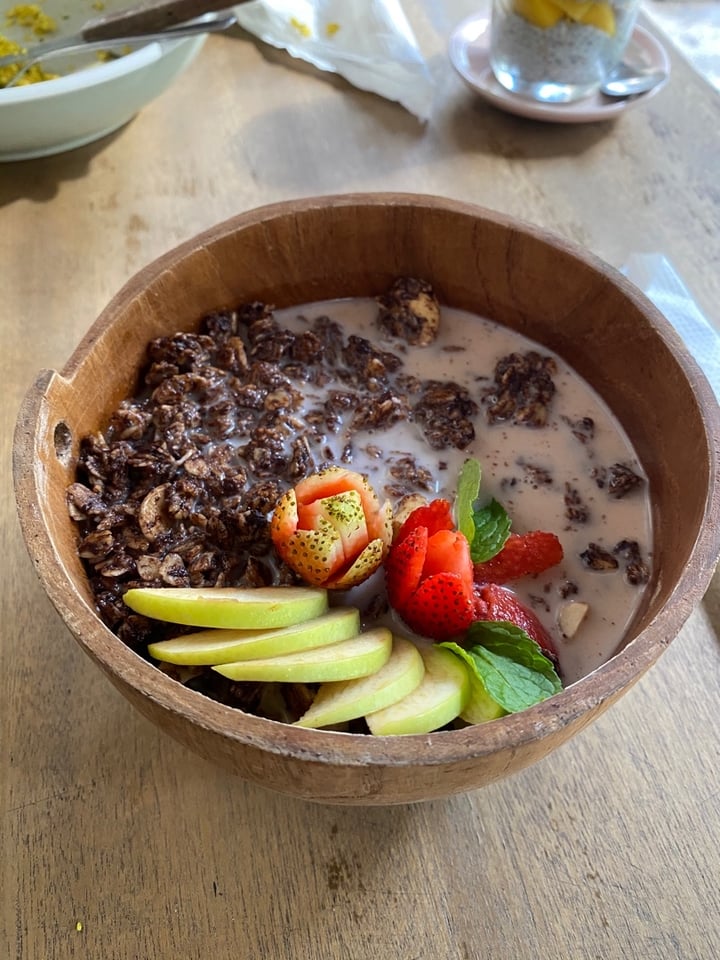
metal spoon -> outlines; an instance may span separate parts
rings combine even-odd
[[[22,67],[0,90],[13,88],[34,64],[69,54],[123,49],[146,44],[154,41],[167,42],[204,33],[214,33],[224,31],[237,23],[237,18],[231,11],[226,14],[203,18],[156,32],[88,42],[81,40],[74,42],[67,42],[53,49],[42,49],[34,48],[35,56],[27,56]]]
[[[206,14],[222,11],[226,16],[232,14],[230,8],[247,0],[140,0],[135,6],[111,12],[87,21],[77,34],[41,41],[20,53],[0,56],[0,68],[16,63],[37,62],[52,54],[103,40],[122,41],[129,37],[134,38],[159,33],[186,23],[194,22]]]
[[[636,64],[622,62],[614,68],[600,88],[600,92],[608,97],[617,98],[627,97],[647,92],[666,80],[668,75],[666,71],[646,68]]]

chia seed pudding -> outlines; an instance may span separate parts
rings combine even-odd
[[[125,591],[138,586],[261,586],[299,581],[273,552],[268,521],[282,493],[303,478],[333,463],[367,475],[378,496],[399,509],[409,496],[454,498],[460,467],[469,456],[483,464],[482,496],[504,504],[518,533],[541,529],[556,533],[566,554],[560,565],[512,585],[520,600],[532,609],[554,638],[564,683],[573,683],[613,655],[639,605],[650,573],[651,528],[648,485],[629,440],[603,401],[562,359],[511,330],[461,310],[436,306],[429,284],[404,278],[384,297],[323,302],[277,311],[267,304],[251,303],[209,314],[199,321],[197,333],[181,333],[151,341],[137,394],[120,404],[103,431],[82,439],[76,479],[67,491],[70,514],[79,527],[79,548],[101,618],[124,641],[145,657],[148,643],[180,634],[184,629],[139,617],[122,602]],[[281,702],[267,684],[231,683],[211,670],[164,665],[160,668],[209,696],[265,716],[287,720],[307,706],[301,689],[288,685]],[[332,601],[359,606],[366,626],[388,615],[381,575]],[[562,614],[568,604],[585,606],[590,613],[571,637],[564,632]]]
[[[638,0],[617,0],[589,3],[571,0],[574,17],[584,10],[584,16],[592,16],[593,10],[601,11],[596,23],[586,22],[561,13],[568,3],[557,2],[558,18],[553,22],[538,18],[532,0],[494,0],[491,29],[490,58],[493,71],[501,84],[513,92],[547,102],[564,102],[581,98],[595,91],[622,57],[636,20],[639,4]]]

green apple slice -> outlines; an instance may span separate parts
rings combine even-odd
[[[494,700],[489,694],[482,683],[478,678],[471,675],[471,692],[467,704],[460,714],[461,719],[471,724],[478,724],[493,720],[505,715],[507,711]]]
[[[477,724],[496,719],[506,714],[506,710],[491,697],[477,672],[470,654],[455,644],[452,644],[454,654],[460,659],[467,663],[470,682],[470,693],[467,703],[460,714],[461,719],[471,724]]]
[[[157,660],[182,665],[212,665],[277,656],[301,650],[311,649],[349,639],[361,633],[359,609],[352,607],[337,607],[317,618],[287,627],[267,630],[234,630],[210,629],[151,644],[147,647],[149,654]]]
[[[333,680],[345,680],[369,675],[380,669],[390,657],[392,646],[392,633],[384,627],[378,627],[350,639],[318,648],[291,653],[281,656],[217,665],[211,669],[233,680],[241,680],[318,683]]]
[[[318,728],[344,722],[387,707],[405,697],[420,684],[425,672],[424,662],[416,646],[404,637],[394,636],[390,658],[378,671],[368,676],[350,680],[324,683],[319,689],[311,706],[295,725],[310,728]]]
[[[239,629],[267,629],[292,625],[320,616],[328,609],[327,591],[319,588],[284,586],[269,586],[253,588],[171,588],[136,588],[128,590],[123,597],[125,603],[136,612],[152,618],[191,626]]]
[[[436,646],[419,647],[424,662],[425,672],[422,682],[403,699],[381,710],[368,714],[366,721],[371,732],[376,735],[422,734],[436,730],[457,718],[466,706],[470,693],[470,677],[466,665],[450,651]]]

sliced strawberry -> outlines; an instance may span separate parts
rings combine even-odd
[[[430,536],[428,541],[426,558],[422,573],[422,579],[443,572],[455,573],[461,578],[468,591],[472,591],[473,577],[473,568],[468,541],[464,535],[458,531],[452,530],[440,530]]]
[[[342,542],[346,558],[350,560],[366,547],[369,541],[368,530],[360,496],[355,489],[317,500],[311,503],[298,505],[298,528],[309,530],[319,529],[321,519],[327,521],[338,534]]]
[[[426,527],[420,526],[410,532],[404,540],[393,545],[385,561],[386,588],[389,603],[402,615],[413,593],[419,585],[427,554],[428,532]]]
[[[280,557],[308,584],[336,589],[345,589],[358,584],[369,577],[381,564],[390,546],[392,536],[391,521],[392,514],[389,502],[381,506],[365,475],[334,467],[303,479],[280,499],[273,513],[270,524],[271,539]]]
[[[300,480],[295,487],[296,496],[299,504],[306,504],[321,498],[333,496],[357,488],[358,484],[362,485],[366,482],[363,476],[340,467],[333,466],[314,474],[308,476]]]
[[[366,476],[343,468],[334,466],[300,480],[295,489],[299,508],[318,499],[333,497],[351,491],[356,491],[360,498],[368,529],[369,539],[381,538],[388,546],[391,539],[391,507],[389,501],[382,505]]]
[[[332,576],[339,572],[345,563],[345,555],[340,537],[329,524],[324,523],[320,530],[297,530],[283,546],[282,557],[305,582],[312,586],[322,586]]]
[[[411,602],[401,615],[405,621],[415,632],[439,641],[449,639],[466,631],[474,619],[474,601],[472,591],[461,576],[454,573],[442,572],[425,579],[412,595]]]
[[[561,562],[563,558],[563,547],[555,534],[542,531],[534,531],[523,535],[510,534],[503,548],[495,557],[483,563],[476,563],[474,567],[475,580],[479,583],[506,583],[525,576],[538,574]]]
[[[385,553],[385,545],[381,539],[376,539],[367,544],[367,545],[348,568],[339,575],[329,580],[325,585],[330,589],[348,589],[362,583],[380,567]]]
[[[555,661],[557,657],[555,648],[550,635],[534,613],[523,605],[510,591],[494,583],[475,586],[475,597],[474,620],[510,622],[519,627],[539,644],[544,653]]]
[[[401,542],[411,531],[420,526],[426,527],[430,536],[440,530],[454,530],[454,523],[452,515],[452,504],[446,499],[435,499],[428,504],[415,508],[400,528],[395,538],[396,543]]]
[[[287,542],[297,529],[298,523],[298,517],[297,502],[294,490],[290,488],[282,497],[278,503],[271,519],[270,531],[273,542],[281,556],[284,558],[284,549]]]

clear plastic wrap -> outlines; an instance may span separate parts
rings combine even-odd
[[[412,30],[398,0],[252,0],[233,9],[241,26],[264,42],[283,49],[323,70],[339,74],[356,87],[397,102],[423,121],[429,119],[432,102],[432,84],[431,77]]]

